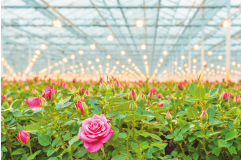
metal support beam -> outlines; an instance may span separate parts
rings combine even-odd
[[[205,37],[204,30],[204,23],[205,23],[203,19],[202,22],[202,35],[201,50],[201,76],[202,74],[201,79],[203,79],[204,75],[204,65],[203,65],[205,57],[204,42],[204,35]],[[202,8],[202,18],[204,18],[204,11]]]
[[[47,72],[48,70],[48,78],[50,75],[50,55],[47,56],[48,69]]]
[[[31,49],[29,47],[29,52],[28,57],[29,55],[28,60],[28,65],[30,65],[32,56],[31,55]],[[30,76],[31,68],[33,67],[30,67],[30,69],[28,73],[29,73]]]
[[[230,43],[231,39],[230,30],[231,26],[230,15],[230,0],[227,0],[227,17],[228,25],[226,29],[226,55],[225,59],[226,71],[226,80],[227,82],[230,78],[230,53],[231,55],[230,50]]]
[[[189,48],[188,57],[188,63],[189,73],[189,77],[191,81],[191,72],[192,74],[191,69],[191,49],[190,50]],[[189,37],[189,45],[188,43],[189,47],[190,48],[191,48],[191,42],[190,43],[191,37]]]

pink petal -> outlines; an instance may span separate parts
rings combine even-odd
[[[94,143],[89,143],[85,141],[84,142],[84,147],[89,151],[87,152],[93,153],[91,152],[96,152],[102,147],[103,143],[98,142]]]
[[[100,140],[101,143],[105,143],[110,139],[113,134],[113,130],[111,130],[108,135],[104,138]]]

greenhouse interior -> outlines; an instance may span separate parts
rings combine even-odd
[[[240,160],[241,152],[241,0],[1,0],[1,159],[8,160],[87,160],[91,159],[100,160]]]

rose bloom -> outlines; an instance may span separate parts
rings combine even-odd
[[[29,133],[25,130],[20,130],[20,132],[16,135],[18,136],[16,136],[18,140],[24,143],[27,143],[28,142],[28,138],[30,138],[30,137]]]
[[[29,97],[27,101],[27,105],[30,107],[38,107],[42,106],[42,101],[46,101],[45,100],[38,97]]]
[[[46,94],[46,96],[50,101],[52,98],[53,89],[56,97],[56,87],[54,87],[46,86],[45,89],[45,91],[43,95],[41,96],[44,97],[45,97]]]
[[[89,152],[97,152],[103,145],[105,143],[110,139],[113,134],[113,131],[109,123],[107,122],[109,122],[103,114],[99,115],[101,116],[95,114],[92,118],[89,118],[82,121],[82,128],[81,126],[79,130],[78,137],[79,139],[84,141],[84,146],[88,151]]]

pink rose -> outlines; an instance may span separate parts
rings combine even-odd
[[[1,97],[1,99],[6,101],[6,95],[2,94]]]
[[[82,95],[84,92],[84,87],[83,86],[79,88],[79,93],[80,91]]]
[[[156,88],[152,87],[150,87],[149,90],[150,92],[155,93],[157,91]]]
[[[27,101],[27,105],[30,107],[40,107],[41,105],[41,99],[37,97],[29,97]]]
[[[147,105],[151,105],[149,101],[148,100]]]
[[[84,109],[81,101],[77,101],[79,102],[75,103],[75,106],[78,112],[78,108],[81,112],[82,113],[84,114]]]
[[[79,139],[84,141],[84,146],[88,151],[89,152],[97,152],[102,146],[105,143],[110,139],[113,134],[113,131],[109,123],[107,122],[109,122],[103,114],[99,115],[101,116],[95,114],[92,118],[89,118],[82,121],[82,128],[81,126],[79,130],[78,137]]]
[[[46,96],[50,101],[52,98],[53,91],[54,89],[54,94],[56,98],[56,87],[54,87],[46,86],[45,89],[45,91],[43,95],[41,96],[44,97]]]
[[[16,135],[18,136],[16,136],[18,140],[24,143],[27,143],[29,138],[30,138],[30,136],[26,130],[20,130],[20,132]]]

